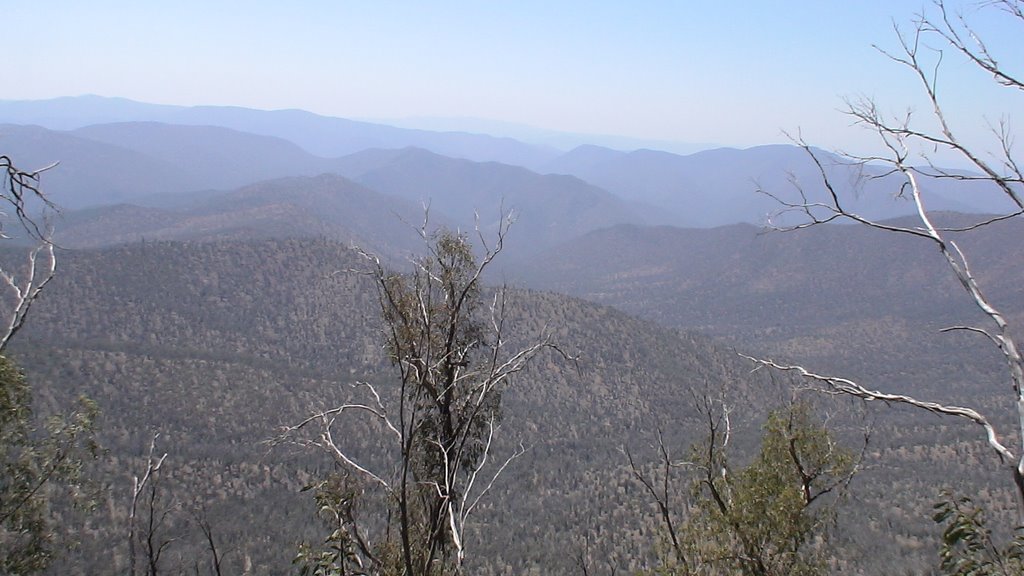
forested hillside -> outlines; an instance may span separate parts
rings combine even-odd
[[[429,201],[430,229],[479,230],[486,240],[507,205],[520,216],[486,281],[518,285],[509,311],[510,345],[546,334],[579,363],[551,354],[532,364],[504,396],[499,452],[528,448],[495,486],[467,534],[475,539],[468,565],[481,574],[652,568],[666,541],[657,508],[628,465],[624,449],[637,456],[642,472],[656,467],[659,429],[675,454],[684,454],[708,432],[695,409],[706,394],[728,404],[741,463],[752,456],[767,412],[794,397],[781,377],[757,371],[738,352],[800,363],[900,391],[998,412],[999,358],[971,333],[938,334],[941,328],[979,320],[929,245],[862,227],[831,225],[793,233],[772,233],[744,224],[702,229],[637,226],[651,210],[573,177],[537,174],[524,168],[448,158],[419,149],[371,150],[331,161],[332,170],[349,175],[290,176],[225,191],[197,190],[171,167],[188,165],[203,149],[183,139],[106,151],[137,163],[131,180],[107,183],[88,176],[103,166],[82,155],[86,185],[135,202],[67,212],[56,220],[59,270],[10,350],[27,371],[40,414],[55,413],[82,393],[97,402],[103,414],[99,439],[107,451],[93,475],[98,496],[96,512],[72,522],[66,506],[55,507],[63,527],[82,526],[63,541],[81,540],[54,568],[61,573],[92,573],[128,565],[126,529],[133,477],[145,472],[149,441],[168,454],[154,510],[168,515],[154,535],[168,545],[162,561],[168,570],[187,570],[191,558],[205,555],[204,528],[219,544],[228,572],[286,572],[300,542],[318,543],[324,536],[309,488],[337,467],[325,454],[296,446],[269,446],[280,430],[317,410],[359,398],[361,381],[387,391],[396,374],[384,361],[377,296],[355,244],[380,255],[386,266],[408,271],[411,255],[422,248],[423,201]],[[1014,503],[972,426],[913,412],[825,402],[818,408],[841,438],[855,448],[872,429],[862,465],[837,521],[837,546],[826,555],[832,569],[873,573],[896,566],[917,572],[934,567],[939,531],[927,518],[942,489],[966,491],[996,519],[1006,519]],[[973,269],[1013,322],[1021,318],[1021,276],[1000,250],[1024,234],[1016,219],[953,236],[973,255]],[[379,429],[354,423],[344,437],[370,463],[379,457]],[[107,145],[42,134],[44,142],[67,141],[69,149],[101,154]],[[943,212],[943,225],[968,227],[980,217]],[[86,129],[116,142],[124,126]],[[248,141],[248,137],[213,129],[212,135]],[[690,488],[684,477],[672,488],[683,496]],[[20,252],[12,244],[6,257],[17,263]],[[1004,427],[1010,416],[1001,412],[993,422]],[[162,172],[177,178],[156,186]],[[179,130],[149,125],[154,134]]]
[[[351,385],[363,379],[386,389],[394,375],[382,361],[375,295],[366,278],[345,271],[365,264],[348,247],[325,240],[280,239],[255,242],[219,241],[204,243],[138,242],[106,250],[65,252],[60,272],[13,351],[36,387],[41,408],[63,405],[82,393],[98,401],[103,413],[101,442],[110,452],[98,463],[104,498],[79,535],[83,543],[60,566],[69,573],[92,573],[111,559],[122,567],[127,553],[123,533],[132,475],[140,474],[151,434],[159,431],[158,450],[168,452],[165,502],[172,514],[162,537],[176,539],[164,559],[170,567],[204,551],[193,512],[210,522],[234,572],[251,562],[255,572],[286,570],[299,541],[320,538],[310,495],[299,490],[333,466],[321,454],[293,447],[271,449],[265,444],[280,427],[359,393]],[[645,566],[661,537],[652,503],[630,474],[622,448],[654,461],[652,448],[659,427],[680,454],[701,435],[694,398],[724,390],[734,414],[736,443],[748,451],[758,442],[760,422],[769,407],[786,403],[788,390],[758,374],[730,348],[693,333],[680,333],[630,318],[623,313],[552,293],[515,291],[509,324],[516,341],[526,341],[546,330],[564,348],[580,355],[579,367],[556,356],[544,357],[518,378],[505,397],[502,451],[521,443],[529,449],[496,486],[480,519],[474,564],[476,573],[575,571],[576,551],[586,549],[594,570]],[[834,561],[870,572],[895,562],[915,570],[932,564],[936,530],[927,520],[927,511],[941,487],[970,480],[987,486],[990,474],[969,464],[989,458],[969,428],[912,413],[873,412],[874,432],[866,465],[840,523],[843,543]],[[856,446],[860,416],[839,404],[844,437]],[[373,446],[369,428],[350,428],[348,437],[359,446]],[[995,510],[1009,505],[1008,495],[996,490],[984,502]],[[971,454],[958,468],[945,461],[948,450]]]
[[[152,8],[65,5],[44,14],[33,2],[5,11],[6,35],[16,46],[0,111],[0,574],[492,576],[565,574],[663,576],[876,574],[1013,575],[1024,572],[1024,291],[1024,163],[1015,144],[1024,0],[975,3],[935,0],[913,14],[891,14],[899,7],[809,3],[799,7],[604,3],[579,10],[519,3],[496,6],[325,4],[314,11],[254,6],[244,11],[187,2]],[[120,92],[163,102],[207,100],[266,107],[155,105],[121,98],[59,95]],[[865,66],[855,44],[880,53],[910,81]],[[836,93],[849,91],[838,122],[820,114]],[[665,149],[609,149],[608,142],[661,142]],[[496,135],[459,132],[466,126],[491,126]],[[880,21],[889,43],[865,35]]]
[[[787,359],[810,362],[820,369],[887,379],[894,375],[879,371],[895,370],[912,374],[906,391],[943,389],[959,385],[945,380],[942,365],[952,362],[991,366],[985,341],[962,334],[939,334],[943,327],[977,322],[982,314],[963,294],[963,288],[943,268],[943,256],[925,241],[857,226],[827,226],[793,232],[771,232],[751,226],[737,225],[707,230],[623,226],[595,232],[521,265],[519,278],[529,286],[568,293],[664,323],[717,335],[736,345]],[[972,271],[986,287],[986,292],[1012,319],[1024,315],[1021,270],[1003,256],[1004,243],[1024,241],[1024,226],[1017,220],[953,236],[965,252],[973,255]],[[947,214],[937,220],[951,226],[966,226],[974,218],[960,214]]]
[[[263,444],[282,426],[348,397],[356,380],[368,379],[386,388],[391,372],[382,364],[374,293],[361,277],[343,272],[362,263],[344,246],[321,240],[274,240],[257,243],[221,242],[198,244],[147,242],[106,250],[65,254],[62,270],[13,352],[36,385],[41,406],[58,406],[83,393],[98,401],[103,413],[101,441],[110,454],[99,463],[105,498],[81,535],[83,545],[62,566],[73,573],[92,573],[103,562],[98,551],[113,549],[115,562],[123,566],[126,552],[123,531],[132,475],[139,473],[152,431],[161,433],[157,446],[168,453],[167,502],[175,519],[167,528],[166,537],[185,537],[170,548],[167,557],[202,553],[188,510],[204,510],[236,569],[249,558],[257,572],[280,571],[288,565],[300,539],[317,537],[311,498],[298,492],[314,472],[331,469],[320,454],[290,448],[271,451]],[[677,334],[611,310],[550,293],[515,292],[510,324],[518,341],[547,329],[564,348],[580,352],[580,369],[555,357],[545,358],[517,380],[505,398],[504,450],[521,442],[530,450],[503,478],[488,506],[478,570],[572,565],[556,551],[572,547],[589,532],[623,534],[594,544],[594,555],[644,562],[655,537],[645,530],[645,500],[629,479],[620,447],[646,447],[659,425],[682,445],[692,427],[692,392],[726,386],[740,409],[753,415],[764,411],[747,393],[752,384],[737,356],[696,335]],[[359,444],[373,444],[358,427],[349,432]],[[755,443],[756,423],[745,427]],[[758,399],[779,393],[758,391]]]

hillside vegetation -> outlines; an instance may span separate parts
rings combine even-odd
[[[125,562],[120,538],[132,474],[138,474],[151,431],[160,432],[160,447],[168,453],[170,499],[187,509],[204,509],[237,563],[248,557],[259,572],[284,570],[299,539],[315,537],[312,500],[298,492],[315,471],[331,469],[317,454],[295,450],[269,451],[261,442],[274,436],[278,427],[348,397],[357,379],[387,384],[389,372],[382,364],[373,292],[360,276],[341,272],[361,264],[349,248],[324,240],[274,240],[261,242],[141,243],[110,249],[66,254],[62,271],[14,351],[38,389],[37,400],[47,407],[84,393],[98,401],[104,414],[102,441],[110,456],[102,462],[106,501],[81,534],[84,543],[62,569],[89,574],[101,560],[97,553],[113,545],[117,562]],[[557,553],[594,529],[600,533],[613,527],[635,536],[605,540],[599,548],[640,563],[646,556],[644,502],[629,479],[620,447],[647,445],[660,425],[682,443],[692,425],[692,392],[725,385],[735,389],[737,405],[763,413],[745,391],[754,385],[736,355],[697,335],[675,333],[604,308],[555,294],[516,291],[510,321],[518,340],[547,329],[562,346],[581,353],[579,369],[553,357],[542,360],[516,381],[505,400],[504,450],[520,442],[531,449],[502,482],[490,503],[484,527],[501,520],[480,545],[481,569],[571,566]],[[178,554],[200,553],[200,543],[188,538],[175,547]],[[349,431],[359,445],[373,446],[368,430]],[[168,527],[168,536],[189,533],[183,518]]]
[[[362,276],[343,272],[362,265],[360,257],[343,245],[326,240],[279,239],[254,242],[140,242],[107,249],[65,253],[61,272],[14,349],[44,406],[58,406],[83,393],[98,401],[104,414],[101,440],[110,453],[101,463],[105,499],[80,535],[83,544],[62,564],[64,573],[92,573],[113,554],[115,565],[123,565],[126,553],[122,534],[132,474],[139,473],[151,432],[160,432],[160,448],[168,452],[167,501],[176,507],[165,535],[183,538],[170,549],[175,558],[204,553],[188,511],[199,510],[211,522],[236,568],[250,562],[257,572],[285,570],[299,541],[318,538],[310,497],[299,490],[332,466],[316,453],[295,449],[269,450],[262,442],[275,435],[277,428],[350,397],[357,379],[387,385],[391,373],[382,363],[374,292]],[[546,329],[562,347],[580,354],[579,369],[552,355],[519,377],[504,399],[503,451],[521,442],[530,449],[502,479],[481,518],[476,573],[574,570],[576,558],[563,552],[586,546],[597,565],[639,568],[649,561],[657,537],[656,517],[643,491],[631,477],[621,448],[645,454],[660,428],[680,451],[700,436],[693,394],[725,392],[735,411],[738,442],[750,449],[757,443],[759,423],[768,407],[786,402],[788,392],[757,374],[729,348],[698,334],[665,329],[608,308],[548,292],[516,291],[509,326],[523,342]],[[846,544],[835,560],[868,570],[892,562],[919,568],[932,564],[936,534],[926,521],[927,509],[949,480],[989,483],[985,470],[946,464],[948,450],[972,454],[965,462],[984,462],[988,456],[970,429],[917,414],[878,412],[869,460],[841,523]],[[353,443],[369,451],[375,442],[370,429],[356,427],[348,432]],[[1007,506],[1008,495],[995,490],[984,502],[996,509]],[[856,417],[846,430],[847,440],[857,440]],[[870,558],[857,558],[869,544],[874,551]],[[711,305],[692,298],[689,306]]]
[[[919,412],[818,396],[782,375],[754,369],[742,352],[857,379],[869,386],[977,408],[1011,430],[1014,414],[999,411],[1005,363],[976,333],[940,331],[980,318],[932,244],[862,226],[823,225],[793,233],[767,233],[759,225],[777,201],[753,190],[787,187],[789,171],[812,203],[824,197],[823,174],[838,186],[837,197],[889,225],[906,225],[914,204],[883,192],[892,176],[809,148],[785,146],[711,150],[687,156],[647,150],[624,152],[588,146],[564,153],[484,136],[404,130],[290,111],[268,112],[216,107],[177,108],[89,99],[35,104],[0,103],[0,129],[13,153],[33,167],[62,161],[45,183],[54,200],[68,207],[55,222],[58,270],[9,350],[31,384],[36,415],[58,413],[82,394],[96,401],[102,413],[98,438],[105,451],[90,471],[95,507],[88,515],[55,496],[52,512],[66,549],[51,574],[125,573],[129,560],[127,530],[134,478],[146,471],[148,448],[168,454],[151,501],[166,572],[203,572],[211,537],[219,546],[226,573],[288,573],[300,544],[324,541],[312,486],[343,468],[328,455],[296,444],[268,442],[317,410],[366,399],[365,382],[395,398],[395,370],[387,360],[377,291],[357,246],[379,256],[386,270],[408,271],[424,241],[442,228],[490,242],[509,211],[519,216],[483,288],[485,302],[502,282],[511,286],[506,332],[511,349],[544,336],[575,359],[543,354],[504,392],[496,458],[525,450],[494,486],[467,534],[472,542],[468,574],[629,573],[652,569],[667,548],[659,510],[636,475],[657,473],[659,437],[674,455],[684,455],[708,434],[698,406],[709,397],[728,407],[736,468],[755,462],[767,414],[794,401],[809,402],[840,441],[860,453],[859,471],[836,515],[836,541],[822,556],[833,573],[927,573],[936,566],[941,530],[928,519],[943,489],[967,494],[1000,524],[1009,525],[1016,502],[976,426]],[[1019,217],[951,235],[971,256],[972,271],[1015,326],[1024,320],[1024,276],[1006,249],[1024,242]],[[922,179],[929,195],[940,223],[962,229],[1004,206],[958,176]],[[337,437],[362,462],[384,466],[380,425],[347,420]],[[17,271],[25,234],[12,228],[0,261]],[[387,523],[370,497],[360,509],[379,527]],[[680,501],[691,488],[685,480],[670,488]],[[820,154],[821,174],[806,152]]]

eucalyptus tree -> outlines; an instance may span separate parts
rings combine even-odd
[[[627,451],[631,472],[657,505],[666,543],[662,550],[659,567],[653,572],[660,575],[691,576],[729,573],[755,576],[812,575],[827,573],[828,546],[837,509],[858,469],[861,457],[839,443],[814,413],[810,403],[795,401],[768,414],[759,451],[747,466],[736,466],[730,411],[724,402],[702,397],[697,407],[705,428],[702,439],[691,446],[687,457],[675,460],[660,436],[658,445],[659,457],[657,465],[643,470]]]
[[[332,454],[343,473],[320,484],[319,508],[334,528],[327,551],[319,554],[307,548],[300,556],[308,574],[404,574],[410,576],[462,573],[471,549],[466,527],[502,472],[525,452],[523,446],[499,458],[493,452],[501,418],[501,395],[532,359],[545,350],[570,358],[545,333],[526,347],[511,348],[506,312],[509,295],[505,288],[489,289],[482,286],[482,275],[501,251],[512,219],[505,215],[492,246],[477,232],[483,256],[477,258],[469,235],[445,230],[428,233],[425,225],[420,230],[426,253],[413,259],[411,273],[390,272],[376,257],[364,253],[369,267],[362,272],[374,281],[382,324],[384,349],[394,371],[391,384],[358,383],[366,395],[364,402],[350,402],[317,413],[283,431],[280,439],[299,438]],[[339,417],[367,417],[379,426],[388,464],[375,468],[360,459],[337,431]],[[359,515],[365,514],[364,487],[376,492],[385,501],[384,528],[372,536]]]

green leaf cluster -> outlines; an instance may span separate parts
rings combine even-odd
[[[826,573],[825,548],[834,520],[834,510],[855,470],[855,457],[848,449],[838,446],[828,429],[816,420],[810,405],[798,402],[771,413],[767,420],[759,453],[747,466],[733,470],[728,452],[728,421],[712,422],[708,436],[692,448],[689,467],[697,472],[692,484],[685,522],[681,528],[679,552],[660,574],[716,574],[725,573],[762,576],[813,575]]]
[[[944,526],[940,551],[941,569],[944,574],[959,576],[1007,576],[1024,574],[1024,535],[1019,528],[1010,541],[1003,546],[997,545],[985,518],[984,509],[975,505],[970,498],[964,497],[955,498],[947,493],[945,499],[934,506],[933,520]]]
[[[53,562],[57,547],[55,530],[49,520],[49,504],[58,486],[66,488],[77,503],[86,502],[83,493],[83,469],[88,460],[98,454],[98,448],[94,440],[94,425],[98,412],[96,405],[87,399],[81,399],[77,410],[65,417],[52,417],[39,430],[33,418],[31,390],[19,368],[7,356],[0,355],[0,574],[27,574],[42,571]]]

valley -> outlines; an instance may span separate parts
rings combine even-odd
[[[802,365],[892,391],[979,408],[1001,429],[1013,430],[1014,413],[1005,410],[1003,360],[981,336],[941,329],[984,321],[929,243],[856,225],[830,224],[781,233],[764,227],[779,202],[756,190],[786,196],[794,178],[812,201],[827,195],[808,155],[796,145],[712,150],[686,156],[648,150],[627,152],[588,146],[565,152],[490,136],[401,129],[291,111],[174,107],[93,98],[0,104],[0,150],[27,168],[61,162],[41,178],[46,193],[64,209],[54,224],[58,271],[9,349],[32,385],[38,414],[56,413],[84,394],[101,407],[98,441],[105,451],[92,465],[98,496],[95,511],[80,518],[64,508],[54,511],[77,544],[50,569],[59,574],[124,573],[128,559],[124,532],[133,477],[145,469],[145,452],[154,434],[167,458],[162,488],[168,513],[160,534],[170,542],[163,562],[181,572],[206,553],[199,525],[206,522],[222,547],[226,573],[287,573],[300,543],[323,539],[309,486],[339,467],[326,453],[299,446],[270,446],[280,429],[323,409],[364,399],[356,382],[393,386],[394,373],[381,342],[380,304],[362,250],[375,255],[390,269],[407,272],[437,229],[456,230],[491,248],[504,215],[516,217],[482,290],[489,296],[508,285],[509,346],[520,346],[546,334],[578,361],[542,354],[504,392],[498,454],[526,450],[493,487],[471,531],[475,553],[467,567],[472,574],[629,573],[653,569],[664,539],[655,506],[630,470],[624,450],[655,467],[658,434],[680,455],[705,432],[696,405],[701,397],[723,398],[731,411],[734,441],[743,462],[756,452],[767,413],[798,395],[818,407],[843,441],[856,446],[871,429],[861,470],[839,510],[836,549],[827,556],[831,570],[854,573],[923,573],[935,566],[941,530],[929,517],[944,488],[968,494],[999,520],[1012,516],[1015,504],[1005,476],[976,426],[914,410],[800,392],[800,381],[754,368],[740,353]],[[951,235],[971,258],[972,271],[1014,327],[1024,322],[1024,273],[1007,249],[1024,241],[1019,217]],[[891,178],[818,151],[851,208],[893,226],[912,226],[913,204],[889,192]],[[936,220],[948,228],[968,228],[1007,205],[979,184],[935,178],[925,184]],[[379,429],[362,422],[345,426],[345,441],[369,462],[378,463]],[[16,271],[24,252],[14,231],[0,258]]]

